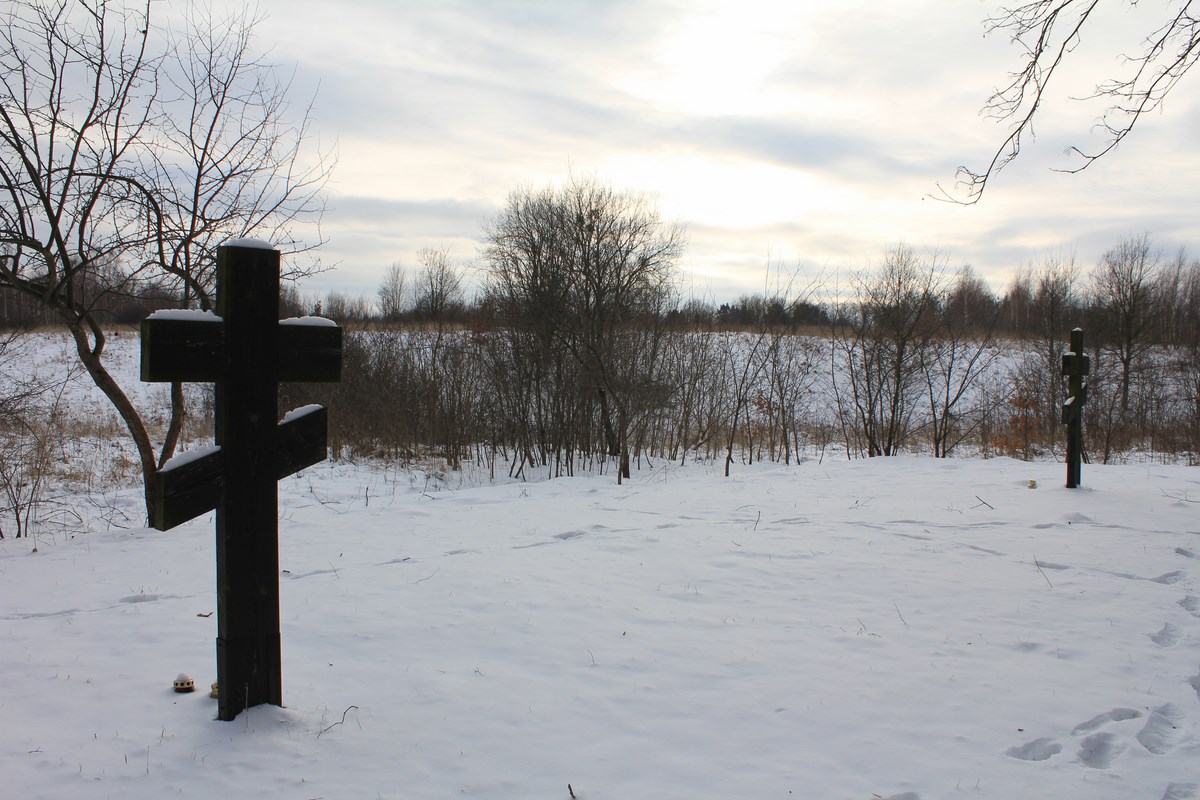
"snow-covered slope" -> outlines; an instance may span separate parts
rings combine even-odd
[[[643,469],[622,487],[606,477],[437,491],[404,473],[323,464],[282,482],[281,563],[285,709],[260,707],[221,723],[206,692],[174,694],[171,680],[185,671],[203,688],[214,680],[214,552],[211,516],[169,532],[102,530],[53,541],[0,543],[0,795],[17,798],[570,798],[672,798],[1067,798],[1200,798],[1200,471],[1180,466],[1084,467],[1084,488],[1065,490],[1062,465],[906,458],[740,467],[729,480],[702,466]]]

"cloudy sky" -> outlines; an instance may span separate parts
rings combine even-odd
[[[544,187],[575,174],[652,196],[664,218],[684,224],[689,243],[680,267],[685,288],[718,302],[762,289],[769,270],[838,274],[875,263],[898,242],[939,255],[951,266],[969,264],[1001,289],[1016,268],[1062,252],[1089,266],[1122,236],[1146,232],[1171,256],[1183,244],[1200,254],[1200,176],[1195,131],[1200,130],[1199,76],[1193,76],[1115,152],[1080,175],[1051,172],[1072,165],[1063,148],[1099,141],[1091,130],[1104,105],[1070,100],[1087,95],[1160,21],[1162,3],[1109,2],[1072,55],[1073,70],[1057,79],[1033,144],[991,184],[981,203],[968,208],[927,198],[953,183],[957,165],[983,166],[1007,131],[978,113],[988,95],[1019,63],[1019,51],[1000,35],[985,37],[983,19],[999,7],[999,0],[788,0],[349,0],[337,7],[317,0],[261,0],[256,40],[275,62],[295,70],[294,95],[301,102],[315,93],[314,130],[323,146],[336,144],[339,162],[330,187],[323,261],[337,267],[301,287],[310,293],[337,290],[373,296],[385,268],[396,262],[412,268],[420,247],[446,248],[463,264],[478,256],[481,231],[514,189]]]

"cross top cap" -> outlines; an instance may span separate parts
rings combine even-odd
[[[275,249],[270,243],[258,238],[247,237],[234,239],[225,242],[223,246],[230,247],[237,247],[257,249]]]

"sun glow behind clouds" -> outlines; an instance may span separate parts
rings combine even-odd
[[[849,208],[854,198],[848,190],[827,184],[799,169],[782,169],[778,166],[739,158],[715,159],[710,155],[675,153],[653,157],[631,153],[609,161],[603,168],[604,177],[616,185],[633,186],[657,195],[659,209],[665,218],[736,229],[751,229],[776,222],[797,220],[816,210]],[[659,192],[656,187],[670,187],[670,192]]]
[[[660,111],[690,114],[706,114],[718,109],[724,114],[757,114],[778,111],[781,99],[771,86],[771,77],[786,60],[797,43],[787,34],[801,16],[793,5],[771,2],[728,3],[710,0],[710,2],[689,4],[677,23],[667,29],[656,51],[652,66],[633,72],[621,81],[628,92],[649,102]]]

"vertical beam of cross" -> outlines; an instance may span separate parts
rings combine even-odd
[[[1081,468],[1083,449],[1082,418],[1084,405],[1087,399],[1087,389],[1084,379],[1090,372],[1090,359],[1084,352],[1083,329],[1075,328],[1070,335],[1070,352],[1064,354],[1062,361],[1062,374],[1068,377],[1068,396],[1063,405],[1062,412],[1062,422],[1067,425],[1067,448],[1066,461],[1067,469],[1066,488],[1077,488],[1081,482]]]
[[[279,356],[279,253],[275,249],[219,249],[217,314],[224,319],[227,347],[224,379],[215,386],[215,442],[222,450],[225,468],[225,497],[216,514],[218,595],[217,671],[220,678],[219,701],[221,719],[232,719],[240,709],[262,703],[282,705],[278,546],[277,435]]]

